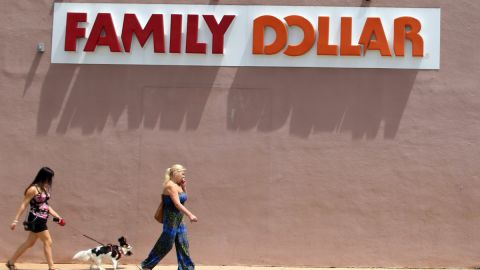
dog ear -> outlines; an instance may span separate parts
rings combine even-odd
[[[126,238],[123,236],[118,239],[118,240],[120,244],[121,245],[125,245],[126,243]]]

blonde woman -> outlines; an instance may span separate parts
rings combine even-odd
[[[184,205],[187,198],[185,173],[186,169],[180,164],[175,164],[166,170],[165,179],[163,186],[163,190],[162,197],[164,204],[163,232],[146,259],[141,264],[141,268],[145,270],[152,270],[160,261],[172,248],[175,242],[179,270],[193,270],[195,267],[189,253],[189,245],[187,237],[187,231],[183,219],[183,215],[187,216],[191,222],[197,222],[197,217],[190,212]]]

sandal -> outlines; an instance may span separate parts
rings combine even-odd
[[[6,265],[6,267],[10,270],[17,270],[16,266],[9,261],[7,261],[5,265]]]
[[[144,267],[140,264],[141,265],[136,265],[136,267],[140,270],[151,270],[151,269]]]

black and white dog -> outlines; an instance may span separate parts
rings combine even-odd
[[[118,239],[119,245],[113,245],[109,244],[104,246],[99,246],[95,248],[82,251],[78,252],[73,257],[74,260],[91,261],[90,269],[92,269],[95,264],[99,270],[106,270],[101,265],[103,258],[109,258],[112,262],[113,268],[114,270],[117,268],[119,259],[124,255],[128,256],[132,255],[132,247],[126,242],[126,238],[122,236],[122,237]]]

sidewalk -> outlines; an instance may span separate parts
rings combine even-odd
[[[195,268],[198,270],[332,270],[332,268],[318,268],[296,267],[279,267],[257,266],[196,266]],[[57,270],[90,270],[90,269],[88,264],[55,264]],[[16,264],[18,270],[47,270],[48,266],[45,264],[21,263]],[[127,265],[119,265],[118,270],[139,270],[136,265],[129,264]],[[170,265],[168,266],[159,266],[155,267],[155,270],[176,270],[178,269],[177,265]],[[386,269],[390,270],[393,268],[333,268],[336,270],[352,270],[356,269],[369,270],[367,269],[377,270]],[[113,270],[111,264],[104,264],[105,270]],[[1,268],[2,270],[6,269],[4,261]],[[446,268],[442,268],[434,269],[432,268],[431,270],[443,270]],[[454,270],[458,270],[461,268],[449,268]]]

